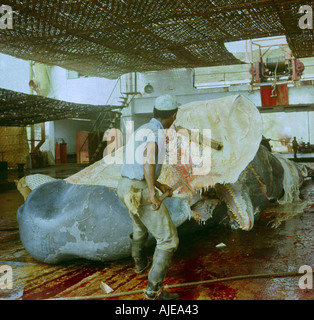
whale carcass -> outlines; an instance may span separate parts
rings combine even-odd
[[[184,185],[176,191],[173,197],[164,200],[180,235],[228,221],[232,228],[238,228],[248,231],[254,227],[254,221],[262,210],[275,202],[281,204],[299,201],[299,188],[307,172],[306,168],[270,152],[260,144],[262,136],[262,121],[257,108],[247,99],[241,96],[230,96],[226,98],[209,101],[196,102],[180,107],[171,137],[180,127],[190,131],[194,128],[211,130],[211,138],[224,146],[220,151],[210,147],[210,170],[204,170],[199,174],[194,174],[194,169],[200,169],[200,165],[187,162],[165,163],[159,180],[171,186],[181,177],[196,191],[192,194]],[[47,263],[57,263],[76,258],[83,258],[96,261],[108,261],[130,256],[129,235],[132,231],[132,223],[127,210],[118,197],[116,189],[120,175],[119,170],[124,148],[120,149],[65,180],[55,179],[44,179],[40,183],[40,177],[36,176],[37,185],[29,182],[27,186],[31,191],[17,213],[21,239],[28,253],[38,260]],[[179,141],[176,152],[180,153],[183,147]],[[197,140],[201,146],[205,141]],[[32,180],[30,175],[26,181]],[[148,240],[153,243],[152,236]]]

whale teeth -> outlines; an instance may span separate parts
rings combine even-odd
[[[232,219],[236,221],[239,225],[239,227],[243,230],[248,230],[248,227],[243,223],[248,221],[249,223],[250,219],[249,215],[247,211],[248,210],[245,199],[242,195],[241,192],[241,186],[237,185],[224,184],[222,191],[220,188],[220,194],[222,198],[223,198],[227,205],[231,214]],[[230,195],[228,196],[227,197],[224,193],[224,192]],[[233,199],[232,200],[228,200],[229,196]]]

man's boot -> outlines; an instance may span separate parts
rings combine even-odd
[[[130,234],[131,244],[131,253],[133,260],[135,264],[135,273],[140,274],[150,267],[150,261],[148,261],[146,252],[146,248],[147,244],[148,234],[144,237],[139,239],[133,239],[133,234],[134,233]]]
[[[175,293],[170,293],[165,290],[162,285],[165,276],[171,263],[174,252],[170,252],[162,250],[156,248],[153,259],[153,264],[149,272],[148,277],[148,285],[145,292],[145,298],[152,300],[179,300],[179,295]]]

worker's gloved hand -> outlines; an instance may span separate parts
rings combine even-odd
[[[165,184],[160,184],[158,187],[162,193],[164,193],[169,190],[169,195],[167,196],[171,197],[173,195],[172,188]]]
[[[161,201],[157,198],[155,193],[151,194],[149,194],[148,200],[149,202],[152,206],[152,210],[155,211],[159,210],[159,209],[161,205]]]

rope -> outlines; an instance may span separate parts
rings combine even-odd
[[[231,281],[256,278],[280,277],[288,277],[299,276],[303,275],[296,271],[290,272],[268,273],[248,275],[244,275],[229,277],[201,281],[170,285],[164,285],[165,289],[179,288],[184,287],[195,286],[199,285],[216,283],[218,282]],[[84,296],[69,297],[48,299],[49,300],[94,300],[111,298],[124,296],[137,294],[144,293],[146,289],[139,289],[141,290],[136,290],[124,292],[114,293],[102,295]]]

